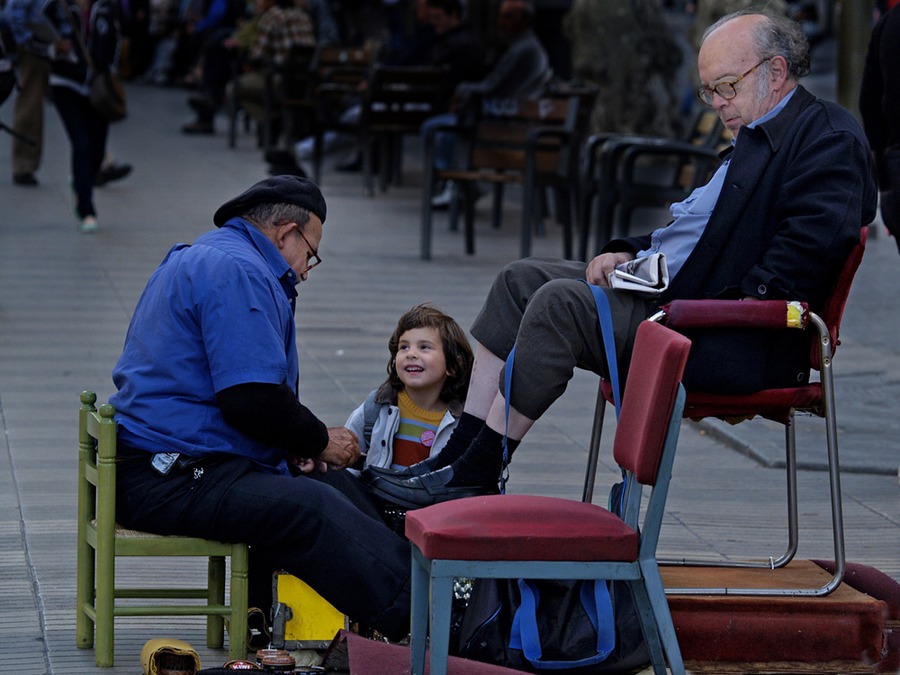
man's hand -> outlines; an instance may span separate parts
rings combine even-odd
[[[596,256],[588,265],[586,271],[586,280],[590,283],[602,287],[609,287],[608,278],[617,265],[635,259],[635,254],[626,252],[618,252],[614,253],[606,253]]]
[[[357,434],[344,427],[332,427],[328,429],[329,443],[316,459],[324,463],[332,470],[339,470],[355,464],[361,456]]]
[[[321,461],[310,458],[295,458],[290,461],[299,469],[301,473],[308,474],[318,469],[319,473],[324,473],[328,471],[328,465]]]

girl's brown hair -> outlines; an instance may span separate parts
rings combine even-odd
[[[473,360],[473,353],[466,334],[454,319],[428,303],[415,306],[402,315],[389,341],[389,349],[391,356],[387,366],[388,381],[395,391],[400,391],[404,386],[396,372],[396,355],[398,351],[400,337],[407,331],[420,328],[433,328],[438,331],[442,344],[446,364],[447,376],[440,395],[441,400],[448,403],[454,400],[463,401],[467,394]]]

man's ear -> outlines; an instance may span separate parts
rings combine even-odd
[[[788,78],[788,66],[786,61],[782,55],[771,57],[769,67],[770,76],[773,81],[773,84],[780,85]]]
[[[284,246],[288,236],[292,235],[297,223],[289,222],[276,226],[274,229],[273,243],[280,249]]]

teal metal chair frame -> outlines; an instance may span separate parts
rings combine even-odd
[[[447,674],[453,578],[615,579],[627,581],[631,586],[656,675],[665,675],[667,661],[672,674],[679,675],[685,671],[656,558],[656,553],[686,393],[680,383],[690,341],[657,323],[645,322],[639,330],[618,428],[615,456],[627,477],[623,518],[631,537],[637,538],[637,554],[616,553],[617,559],[591,560],[562,559],[555,544],[577,539],[580,546],[590,546],[582,528],[562,535],[576,507],[578,522],[585,528],[595,526],[601,540],[609,528],[602,523],[618,519],[600,506],[557,498],[500,495],[462,499],[408,512],[406,531],[412,545],[411,673],[417,675],[425,673],[426,639],[430,631],[430,675]],[[638,529],[643,485],[653,486],[643,521]],[[515,500],[512,512],[497,516],[497,508],[505,500]],[[527,506],[541,514],[540,525],[533,525],[524,512]],[[474,555],[479,543],[484,554],[477,559],[455,559],[454,553]],[[492,525],[499,538],[485,531]]]
[[[207,616],[207,647],[223,648],[225,619],[229,620],[229,655],[231,659],[244,659],[247,653],[248,546],[244,544],[230,544],[189,537],[159,535],[124,529],[116,525],[116,427],[114,407],[108,403],[95,408],[97,395],[87,390],[80,395],[81,405],[79,416],[79,458],[76,640],[78,648],[91,648],[96,643],[96,664],[107,668],[114,665],[114,618],[118,616]],[[121,556],[202,556],[208,558],[207,586],[202,588],[119,588],[116,583],[116,558]],[[117,598],[144,599],[205,599],[207,604],[117,604]],[[225,603],[226,557],[231,557],[230,604]]]

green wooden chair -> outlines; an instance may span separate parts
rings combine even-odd
[[[122,616],[207,616],[207,647],[222,648],[224,641],[225,617],[229,617],[229,650],[231,659],[245,658],[247,651],[248,548],[246,544],[231,544],[180,536],[163,536],[120,528],[116,523],[116,429],[114,405],[105,404],[95,408],[97,397],[94,392],[85,391],[80,394],[77,580],[77,610],[76,635],[78,648],[94,647],[96,629],[96,664],[107,668],[114,664],[114,617]],[[116,558],[122,556],[202,556],[208,558],[207,586],[202,588],[125,588],[117,586],[115,575]],[[225,558],[231,556],[230,605],[225,602]],[[181,600],[205,599],[206,603],[162,604],[160,600]],[[147,599],[147,604],[117,604],[117,598]]]

